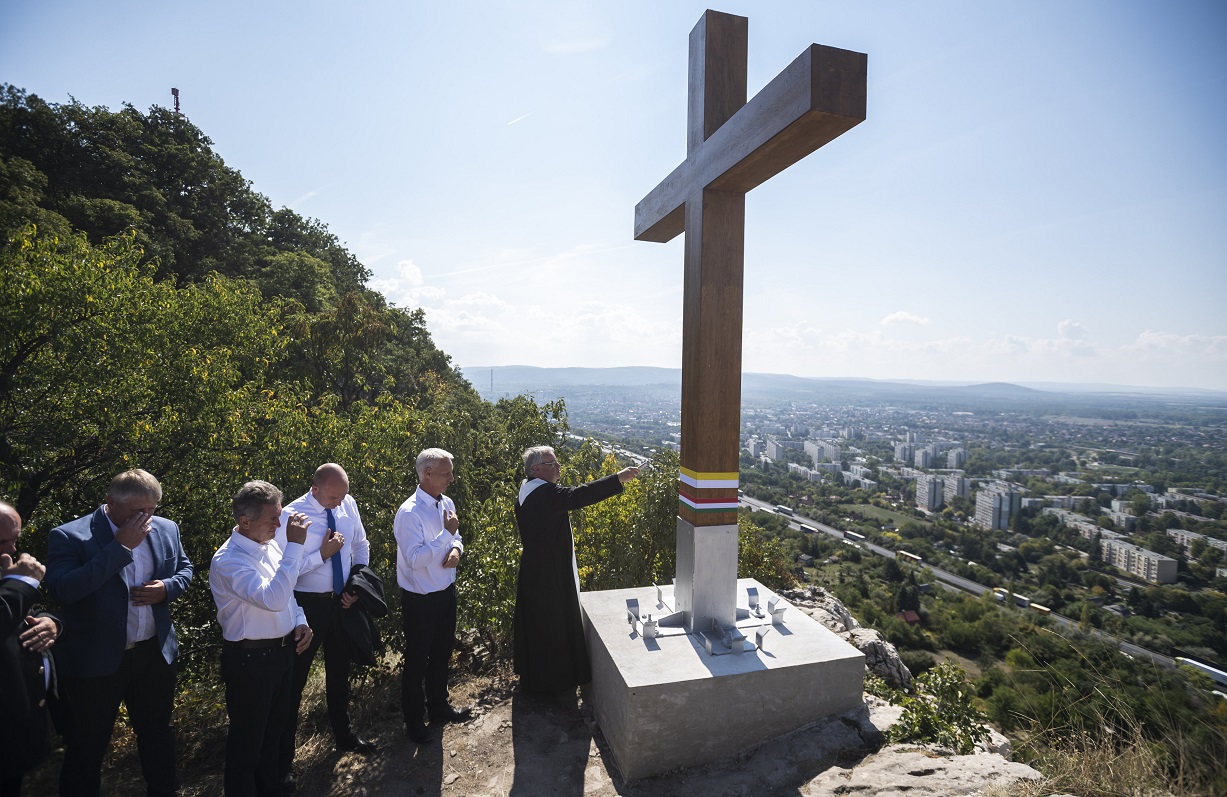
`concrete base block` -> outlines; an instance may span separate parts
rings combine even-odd
[[[581,593],[587,641],[592,661],[593,681],[585,689],[585,700],[591,704],[623,777],[629,781],[677,768],[713,762],[820,719],[852,710],[863,703],[864,655],[782,598],[777,606],[787,606],[781,626],[739,612],[738,630],[753,644],[759,627],[770,626],[760,650],[709,656],[702,638],[678,628],[662,629],[663,636],[645,639],[627,620],[627,599],[637,599],[641,614],[666,615],[673,604],[672,587],[663,588],[665,606],[658,604],[656,587]],[[763,607],[777,595],[751,578],[737,581],[738,606],[747,607],[747,588],[756,588]]]

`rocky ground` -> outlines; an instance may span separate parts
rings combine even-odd
[[[973,755],[960,756],[919,745],[882,745],[882,732],[897,719],[900,710],[870,696],[858,711],[821,721],[742,752],[734,758],[627,783],[619,775],[611,753],[591,713],[578,697],[551,701],[516,695],[513,676],[502,666],[475,661],[473,647],[464,645],[464,668],[483,674],[461,676],[451,689],[454,704],[475,706],[475,717],[464,724],[433,728],[435,741],[419,748],[402,735],[396,661],[367,673],[355,687],[354,726],[380,746],[370,757],[334,752],[323,706],[322,677],[313,679],[304,698],[305,716],[296,763],[300,797],[397,797],[419,795],[430,797],[689,797],[817,797],[836,794],[863,797],[927,797],[973,795],[1006,797],[1010,784],[1041,778],[1032,768],[1007,760],[1008,744],[1000,734]],[[212,710],[194,710],[182,700],[177,715],[183,797],[203,797],[222,794],[220,774],[224,748],[224,717]],[[788,599],[865,653],[869,668],[897,687],[908,683],[911,677],[892,646],[873,631],[860,627],[837,600],[820,589],[788,593]],[[123,795],[143,793],[131,732],[120,722],[104,777],[103,794]],[[24,795],[53,795],[62,752],[58,751],[27,780]]]
[[[976,754],[963,756],[921,746],[882,746],[882,732],[897,719],[900,710],[870,696],[860,710],[828,719],[742,752],[734,758],[629,783],[623,781],[590,710],[578,699],[548,701],[513,693],[505,675],[470,679],[452,690],[458,704],[476,704],[479,716],[464,724],[434,729],[436,740],[419,748],[400,735],[399,713],[390,710],[373,729],[381,750],[369,758],[318,751],[313,763],[300,773],[300,793],[306,797],[343,794],[376,797],[403,795],[610,797],[758,796],[765,795],[889,797],[905,794],[909,797],[1004,794],[1009,784],[1041,778],[1037,771],[1007,759],[1008,743],[998,734]],[[819,589],[787,594],[788,599],[866,653],[869,668],[897,686],[907,685],[911,677],[892,646],[873,631],[861,628],[838,601]]]
[[[481,708],[481,715],[463,725],[447,726],[431,744],[419,748],[400,735],[399,719],[393,715],[373,730],[381,750],[370,757],[326,753],[300,773],[300,794],[306,797],[333,795],[388,797],[395,795],[515,796],[633,797],[797,795],[803,797],[834,795],[929,797],[986,794],[1020,780],[1039,778],[1039,773],[987,749],[965,757],[914,745],[880,747],[880,733],[896,719],[899,710],[871,696],[862,710],[813,725],[744,752],[734,759],[677,771],[631,783],[623,782],[590,712],[578,701],[545,701],[515,694]],[[480,685],[472,681],[457,691],[462,692]]]

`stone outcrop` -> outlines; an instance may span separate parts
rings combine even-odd
[[[894,689],[909,690],[913,676],[902,662],[894,645],[881,637],[880,632],[862,627],[835,596],[820,587],[808,587],[800,590],[785,591],[781,594],[797,607],[834,632],[865,655],[867,669],[880,677]]]

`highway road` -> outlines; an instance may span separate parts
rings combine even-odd
[[[1148,659],[1162,667],[1173,670],[1175,663],[1171,658],[1128,642],[1118,641],[1112,635],[1093,629],[1091,633],[1099,638],[1117,643],[1121,652],[1134,658]],[[991,588],[927,563],[922,563],[921,567],[929,572],[945,586],[950,586],[971,594],[979,596]],[[798,514],[794,513],[790,518],[790,526],[799,530],[802,523],[839,540],[845,540],[843,531]],[[776,512],[775,505],[743,495],[739,502],[758,511]],[[864,541],[856,543],[862,549],[887,558],[897,558],[895,551]],[[1078,622],[1051,611],[1048,615],[1058,626],[1071,630],[1078,627]]]

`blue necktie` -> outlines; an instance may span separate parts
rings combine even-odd
[[[344,590],[346,579],[341,559],[341,551],[339,551],[329,558],[332,564],[333,576],[333,586],[334,594],[340,594]],[[330,533],[335,533],[337,528],[334,515],[332,509],[326,509],[327,523]]]

